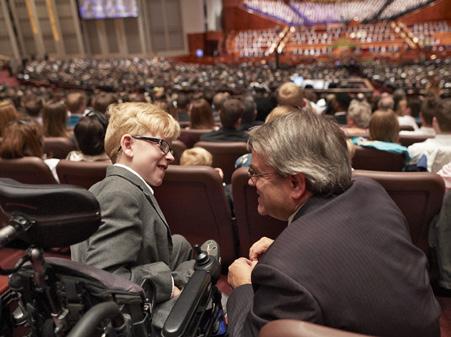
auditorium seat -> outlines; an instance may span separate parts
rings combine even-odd
[[[204,134],[213,131],[210,129],[182,129],[179,138],[186,146],[188,148],[189,148],[193,147],[195,143],[199,141],[201,136]]]
[[[288,222],[280,221],[268,216],[262,216],[258,214],[257,209],[258,204],[257,199],[256,189],[248,184],[248,169],[243,167],[238,169],[233,173],[232,180],[232,189],[234,204],[234,209],[237,221],[240,249],[240,256],[248,256],[249,249],[252,244],[263,236],[266,236],[275,239],[285,228]]]
[[[195,145],[206,149],[212,154],[213,158],[213,162],[212,166],[216,168],[221,168],[224,174],[224,181],[227,185],[231,182],[231,178],[235,167],[234,165],[237,158],[244,154],[249,152],[247,148],[247,143],[243,142],[215,142],[199,141]]]
[[[48,158],[52,158],[65,159],[68,153],[72,151],[77,149],[76,145],[71,139],[64,137],[44,137],[44,152]]]
[[[412,126],[408,125],[400,125],[400,129],[398,130],[403,131],[414,131],[414,128]]]
[[[423,135],[400,135],[399,138],[399,143],[402,145],[407,147],[415,143],[422,142],[428,139],[428,138],[432,138],[434,137]]]
[[[436,174],[425,172],[389,172],[358,170],[354,170],[352,176],[362,176],[372,178],[381,184],[406,217],[413,243],[427,253],[428,247],[428,231],[429,225],[434,216],[440,212],[445,189],[444,180]]]
[[[187,148],[185,144],[181,141],[177,139],[172,142],[171,146],[173,153],[174,159],[175,159],[173,163],[175,165],[179,165],[181,156],[184,151]]]
[[[275,337],[273,336],[282,337],[365,337],[370,335],[365,335],[353,333],[331,328],[308,322],[289,319],[282,319],[268,322],[261,330],[258,337]]]
[[[37,157],[25,157],[17,159],[0,159],[0,177],[10,178],[23,183],[36,184],[56,184],[57,182],[53,176],[50,169],[43,160]]]
[[[205,166],[186,166],[170,165],[165,176],[164,183],[160,186],[155,188],[155,196],[173,234],[182,234],[193,244],[202,244],[205,240],[214,239],[219,243],[224,266],[226,266],[236,258],[236,246],[233,233],[232,220],[221,179],[215,169]]]
[[[386,171],[402,171],[405,163],[405,159],[403,155],[369,148],[355,146],[355,153],[352,159],[352,167],[355,169],[369,170]]]
[[[106,176],[106,167],[112,164],[105,162],[84,162],[65,160],[60,160],[56,168],[57,173],[61,183],[74,185],[89,189],[92,185],[101,180]]]

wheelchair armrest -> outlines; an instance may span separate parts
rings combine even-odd
[[[209,273],[203,270],[196,270],[183,290],[180,296],[171,311],[164,325],[162,333],[163,337],[183,337],[198,309],[202,310],[205,308],[199,308],[202,304],[207,302],[205,298],[207,296],[208,299],[211,287],[211,277]]]

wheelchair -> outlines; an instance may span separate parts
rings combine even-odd
[[[52,257],[43,253],[46,248],[68,246],[85,240],[97,230],[101,222],[98,202],[88,190],[68,185],[39,185],[23,184],[3,177],[0,181],[0,225],[5,218],[0,229],[0,249],[17,238],[26,243],[27,250],[12,269],[0,269],[0,274],[9,276],[8,289],[1,297],[0,336],[61,337],[65,336],[74,337],[104,336],[113,337],[147,337],[162,336],[166,337],[191,336],[196,337],[223,336],[227,334],[221,302],[221,294],[215,285],[221,271],[219,248],[212,239],[201,247],[195,246],[195,271],[169,313],[162,329],[155,328],[152,324],[152,317],[155,304],[155,295],[151,282],[145,281],[139,285],[119,276],[60,257]]]

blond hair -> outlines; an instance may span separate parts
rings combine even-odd
[[[137,102],[131,102],[127,103],[113,104],[108,107],[107,115],[110,116],[109,122],[105,137],[105,151],[114,164],[116,162],[122,136],[125,134],[136,135],[143,135],[147,133],[164,138],[171,141],[177,138],[180,133],[180,127],[177,121],[169,114],[157,106],[149,103]]]
[[[188,149],[183,152],[180,159],[180,165],[184,166],[191,165],[200,166],[198,165],[208,166],[212,166],[213,159],[211,153],[205,149],[200,147],[193,147],[195,148]]]
[[[2,136],[3,132],[3,131],[10,122],[19,118],[19,115],[13,103],[9,100],[2,100],[4,101],[0,101],[0,137]]]
[[[276,106],[267,116],[265,120],[265,123],[268,123],[279,117],[284,116],[292,112],[296,109],[291,106],[283,105],[278,105],[280,106]]]
[[[279,105],[286,105],[298,108],[302,108],[305,104],[304,101],[304,97],[303,90],[299,86],[294,83],[290,82],[285,82],[278,88],[277,93],[277,101]]]

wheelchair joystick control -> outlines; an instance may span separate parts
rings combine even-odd
[[[212,279],[215,284],[220,275],[221,268],[219,252],[219,247],[216,241],[212,240],[208,240],[203,243],[201,247],[194,245],[195,263],[194,270],[203,270],[211,274]]]
[[[210,260],[209,256],[206,251],[202,250],[197,243],[195,246],[194,244],[194,249],[196,265],[197,266],[199,267],[208,264],[209,260]]]

